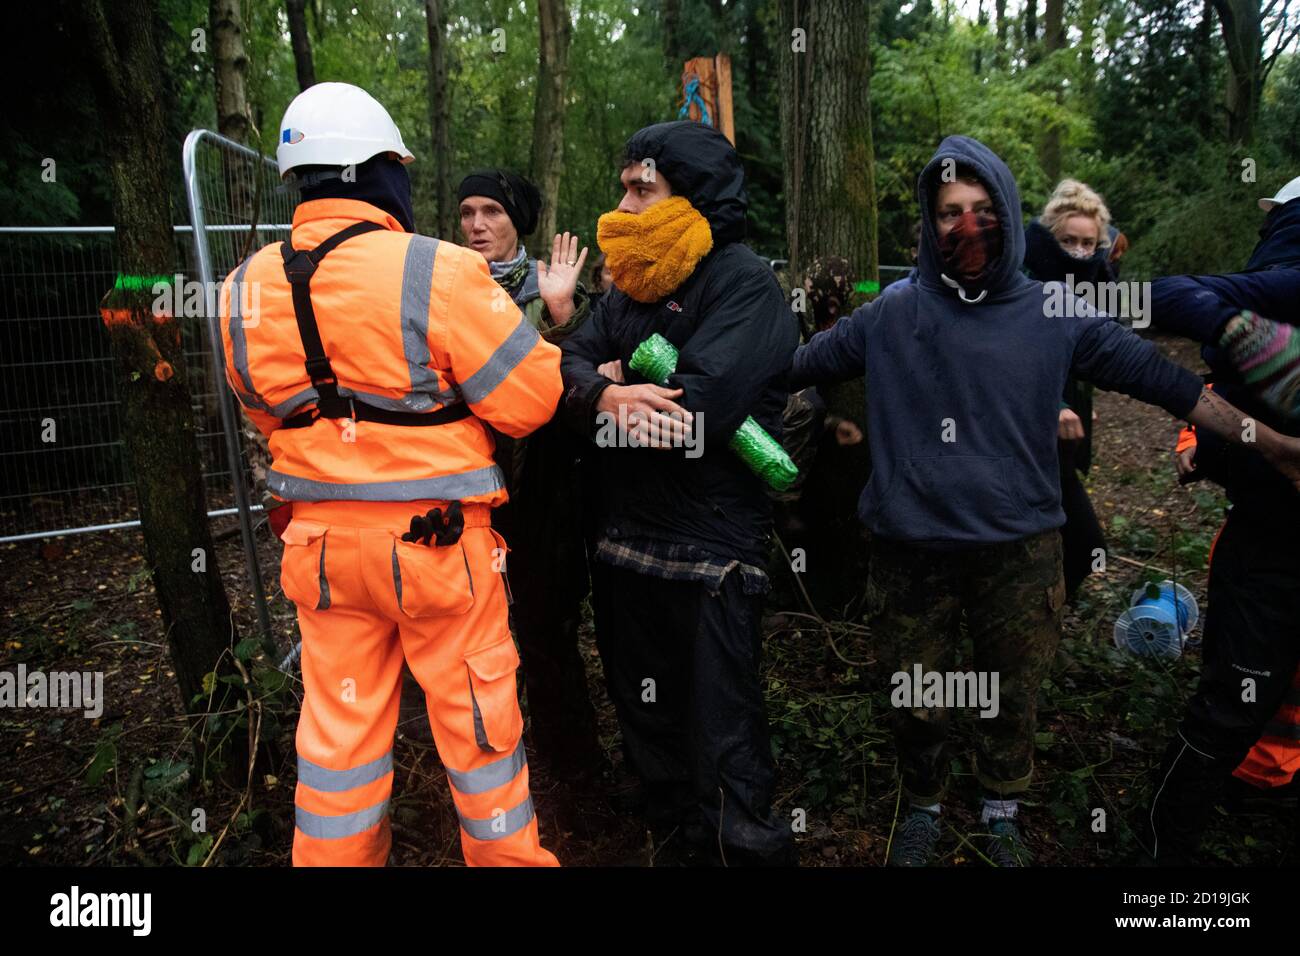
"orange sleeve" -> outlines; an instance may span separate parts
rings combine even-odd
[[[223,282],[219,298],[219,308],[218,313],[221,331],[223,353],[223,364],[228,385],[238,399],[245,414],[264,436],[269,437],[272,432],[280,426],[282,420],[251,403],[258,401],[257,396],[249,396],[234,374],[234,348],[229,331],[230,303],[233,280],[237,270],[232,270]]]
[[[464,251],[456,265],[446,310],[445,349],[451,372],[465,399],[477,417],[511,437],[524,437],[551,420],[563,389],[559,368],[560,349],[544,340],[491,275],[484,259],[475,253]]]

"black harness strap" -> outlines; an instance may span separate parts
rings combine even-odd
[[[337,377],[324,350],[310,295],[310,282],[321,260],[338,245],[358,235],[385,228],[377,223],[364,221],[355,223],[329,237],[312,250],[294,250],[289,240],[280,243],[285,275],[290,284],[296,320],[304,350],[306,371],[318,395],[315,409],[285,418],[280,428],[305,428],[322,418],[337,419],[341,418],[403,426],[428,426],[445,424],[469,417],[472,413],[464,401],[429,413],[408,412],[383,409],[339,395]]]

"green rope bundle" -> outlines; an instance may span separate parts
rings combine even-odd
[[[798,476],[798,469],[782,446],[751,417],[747,417],[730,439],[729,446],[756,475],[775,490],[783,491],[790,487]],[[630,367],[651,381],[666,386],[668,378],[676,370],[678,350],[660,334],[655,333],[641,343],[634,352],[629,363]]]

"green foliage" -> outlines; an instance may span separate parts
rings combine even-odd
[[[960,133],[981,140],[1001,156],[1017,178],[1026,215],[1036,215],[1055,183],[1050,181],[1040,162],[1039,146],[1044,130],[1055,127],[1060,133],[1067,160],[1092,142],[1092,124],[1075,97],[1059,104],[1047,80],[1073,69],[1068,50],[1030,67],[999,71],[992,68],[994,47],[992,34],[961,20],[951,28],[924,32],[916,39],[900,39],[878,53],[872,80],[878,202],[881,212],[880,245],[882,263],[906,263],[911,224],[917,215],[915,192],[917,176],[944,137]],[[985,69],[977,75],[973,67],[978,52]]]

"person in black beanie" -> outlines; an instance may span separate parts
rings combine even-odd
[[[553,421],[522,441],[497,433],[495,460],[505,473],[510,502],[493,511],[493,525],[510,544],[509,577],[513,593],[512,620],[523,658],[531,739],[539,757],[561,778],[583,779],[599,773],[604,764],[578,642],[582,603],[590,588],[583,524],[588,501],[579,490],[581,446],[574,436]],[[578,280],[588,251],[578,249],[578,236],[567,233],[554,236],[550,263],[528,256],[521,240],[537,228],[542,196],[532,182],[506,169],[484,169],[467,174],[458,187],[460,222],[464,243],[484,256],[495,280],[523,312],[524,320],[548,341],[559,344],[588,319],[591,299]]]

